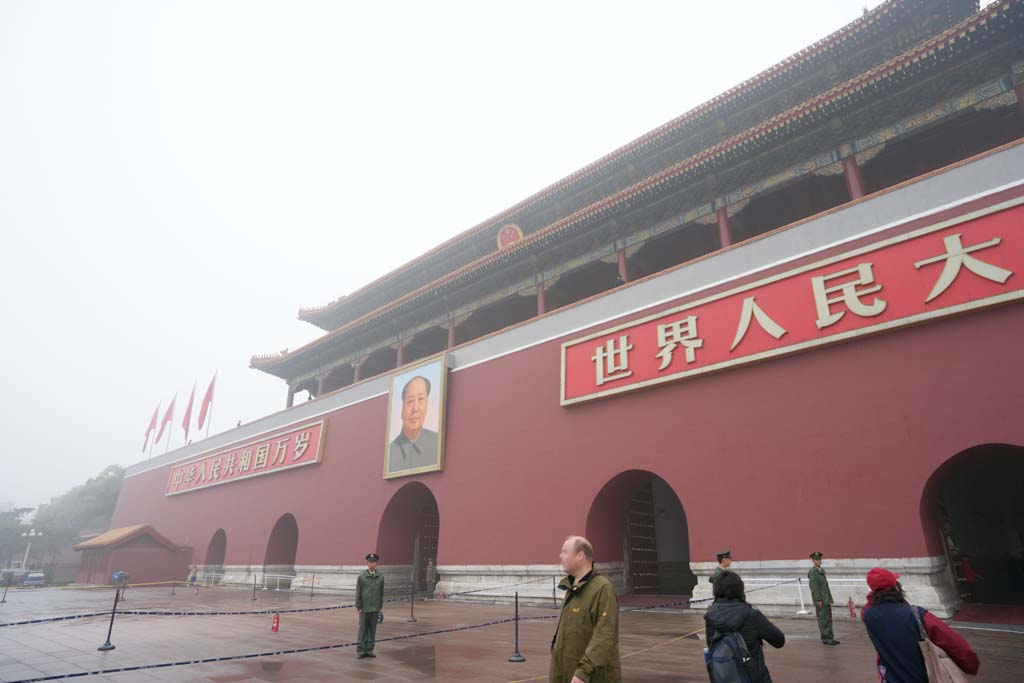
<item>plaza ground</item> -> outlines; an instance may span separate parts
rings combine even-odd
[[[117,648],[106,653],[95,650],[106,638],[109,617],[100,616],[47,623],[0,627],[0,681],[9,682],[79,673],[324,646],[338,646],[323,650],[81,676],[67,680],[126,683],[191,681],[210,682],[281,681],[484,681],[502,683],[546,680],[549,646],[558,613],[550,607],[529,606],[521,609],[520,650],[526,662],[507,662],[514,649],[512,623],[492,623],[512,617],[510,606],[435,600],[415,603],[416,623],[408,623],[409,603],[388,604],[378,634],[377,659],[358,660],[355,653],[356,613],[351,607],[314,612],[281,614],[280,632],[271,633],[271,614],[213,615],[118,615],[111,640]],[[620,635],[624,681],[658,683],[703,683],[707,678],[703,665],[702,612],[682,609],[622,612]],[[861,623],[847,619],[836,620],[836,635],[843,643],[835,648],[821,646],[813,619],[790,617],[774,618],[788,637],[784,650],[767,650],[767,662],[775,680],[790,683],[835,682],[870,683],[878,679],[873,673],[874,654]],[[282,591],[258,591],[256,602],[245,589],[225,587],[202,589],[199,595],[179,586],[172,596],[168,587],[131,588],[121,606],[124,610],[226,611],[285,610],[351,605],[352,594],[307,595]],[[0,607],[0,624],[110,610],[113,589],[48,589],[12,592]],[[966,623],[958,628],[980,654],[982,665],[978,683],[1018,683],[1024,670],[1024,628]],[[645,601],[641,596],[630,596],[626,610]]]

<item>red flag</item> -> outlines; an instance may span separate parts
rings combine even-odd
[[[216,380],[216,371],[205,393],[202,401],[198,419],[198,429],[202,430],[205,423],[213,400]]]
[[[188,442],[188,436],[190,429],[190,425],[195,393],[196,384],[195,381],[185,412],[182,425],[185,433],[186,446]]]
[[[175,407],[176,395],[175,396],[167,409],[161,422],[158,434],[154,443],[159,443],[165,430],[166,426],[170,423],[173,418],[174,408]]]
[[[159,409],[159,401],[146,430],[144,444],[142,452],[146,450],[150,436],[157,426],[157,421]]]

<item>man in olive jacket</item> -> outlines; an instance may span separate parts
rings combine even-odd
[[[822,553],[815,552],[810,554],[813,564],[808,574],[808,579],[812,600],[815,606],[817,619],[822,642],[827,645],[838,645],[839,641],[834,639],[832,620],[832,611],[833,599],[828,582],[825,571],[822,567]]]
[[[358,658],[375,657],[374,650],[378,618],[383,602],[384,578],[377,570],[378,555],[372,552],[365,557],[368,568],[357,577],[356,598],[355,604],[359,617],[357,652]]]
[[[549,683],[621,683],[621,670],[618,639],[619,608],[616,594],[609,580],[595,572],[593,565],[593,548],[586,539],[578,536],[569,536],[563,545],[560,556],[562,569],[569,575],[559,583],[565,593],[557,630],[552,643],[552,654],[549,675]]]

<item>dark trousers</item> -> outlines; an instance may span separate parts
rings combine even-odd
[[[357,649],[357,653],[372,653],[374,649],[376,637],[376,633],[378,621],[378,612],[364,612],[359,615],[359,620]]]
[[[820,608],[815,603],[816,615],[822,641],[829,640],[833,640],[834,636],[832,622],[832,605],[828,604],[823,604]]]

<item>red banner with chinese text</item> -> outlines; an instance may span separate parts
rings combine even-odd
[[[173,495],[316,463],[321,462],[324,431],[324,420],[310,424],[197,459],[190,462],[174,465],[169,473],[165,495]]]
[[[1024,198],[894,237],[837,256],[562,344],[561,405],[577,403],[891,329],[1024,298]]]

